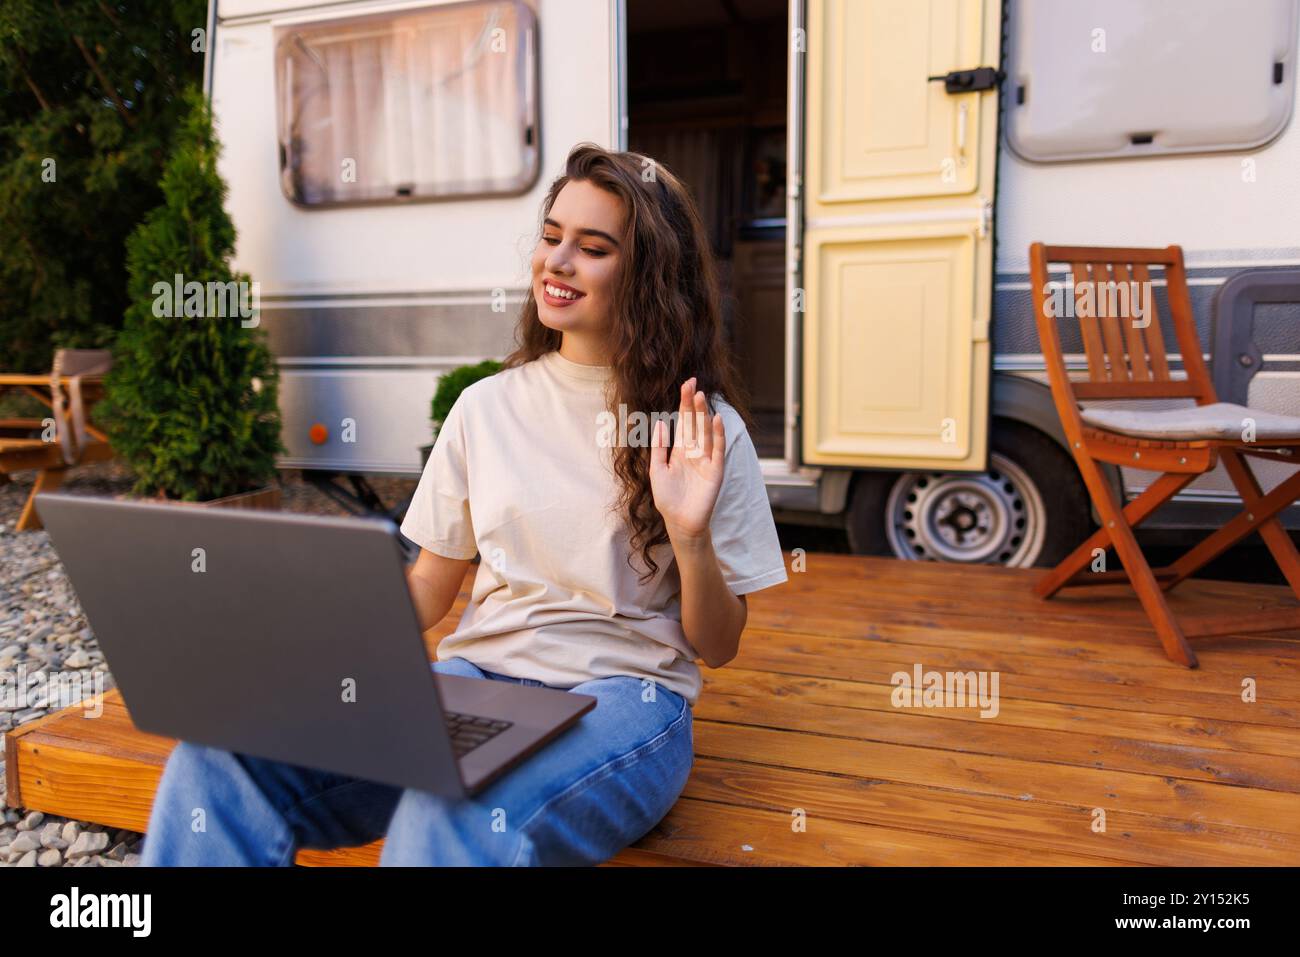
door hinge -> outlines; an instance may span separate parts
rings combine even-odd
[[[951,71],[947,74],[927,77],[929,82],[942,80],[945,85],[945,91],[949,94],[958,94],[984,91],[995,88],[1005,77],[1005,72],[991,67],[980,67],[976,69]]]
[[[993,215],[993,205],[991,201],[985,200],[982,205],[980,212],[979,228],[978,232],[979,238],[983,239],[988,237],[991,228]]]

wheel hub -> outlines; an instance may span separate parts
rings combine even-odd
[[[1045,523],[1045,510],[1041,495],[1024,470],[998,453],[992,453],[989,470],[981,474],[959,473],[904,473],[893,485],[886,508],[888,536],[893,553],[902,559],[1031,566],[1041,550]]]

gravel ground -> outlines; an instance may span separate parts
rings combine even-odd
[[[36,473],[21,473],[9,484],[0,485],[0,675],[4,676],[9,699],[0,698],[0,732],[6,732],[79,699],[49,702],[44,698],[18,695],[19,678],[45,686],[37,674],[59,672],[62,682],[77,674],[88,695],[115,685],[60,562],[45,531],[13,531]],[[0,866],[129,866],[138,864],[144,835],[9,806],[1,800],[4,812],[0,825]],[[75,494],[104,495],[129,491],[132,481],[125,467],[111,461],[74,469],[61,491]],[[344,515],[348,512],[293,471],[281,472],[282,508],[295,512]],[[403,503],[415,489],[415,478],[373,478],[369,483],[389,507]],[[5,790],[4,754],[0,752],[0,798]]]

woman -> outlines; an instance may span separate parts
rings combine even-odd
[[[787,580],[763,480],[724,343],[717,280],[706,233],[687,189],[669,170],[640,155],[580,144],[547,194],[515,351],[498,374],[466,387],[446,419],[401,528],[422,549],[407,578],[422,629],[434,627],[451,608],[474,554],[482,555],[469,604],[454,633],[440,641],[435,672],[564,689],[597,697],[597,705],[561,736],[471,798],[459,800],[184,743],[173,750],[155,799],[141,863],[290,865],[298,849],[355,846],[385,837],[381,865],[598,864],[644,835],[665,816],[684,788],[693,762],[692,711],[702,685],[697,659],[716,669],[734,658],[747,615],[745,594]]]

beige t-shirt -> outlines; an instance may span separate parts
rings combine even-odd
[[[639,553],[631,554],[628,527],[616,506],[617,480],[613,471],[611,425],[602,392],[610,368],[581,365],[555,352],[473,383],[463,391],[446,418],[400,529],[409,540],[441,556],[462,559],[482,554],[469,603],[455,631],[439,643],[437,658],[464,657],[485,670],[565,687],[612,674],[648,678],[696,703],[702,683],[696,652],[685,638],[680,619],[680,579],[670,542],[655,547],[658,572],[643,585],[636,576],[645,570]],[[723,483],[710,521],[711,537],[725,582],[738,596],[788,580],[756,450],[735,408],[714,396],[715,409],[723,418],[727,445]],[[634,437],[635,418],[626,427]]]

